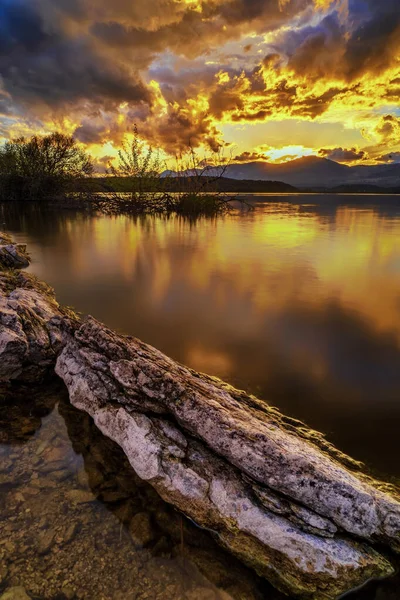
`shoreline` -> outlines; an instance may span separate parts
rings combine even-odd
[[[82,322],[74,314],[59,307],[49,286],[17,270],[13,275],[3,271],[3,302],[1,311],[3,315],[2,380],[34,381],[53,368],[66,382],[72,404],[91,415],[99,428],[122,447],[136,473],[151,484],[161,496],[204,528],[217,531],[219,542],[283,591],[301,598],[332,599],[370,580],[393,572],[390,563],[372,547],[378,541],[400,551],[400,504],[397,500],[399,492],[395,487],[375,482],[363,474],[362,466],[338,451],[320,434],[253,397],[218,380],[185,368],[139,340],[118,335],[90,317]],[[360,538],[371,545],[360,546],[355,538]],[[13,318],[4,321],[4,314],[14,314]],[[29,324],[33,317],[36,323],[33,329]],[[46,345],[46,336],[53,341]]]

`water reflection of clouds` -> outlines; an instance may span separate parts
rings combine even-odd
[[[367,433],[373,420],[384,422],[386,429],[399,415],[393,403],[400,389],[400,278],[395,266],[400,264],[400,211],[387,205],[363,208],[324,200],[314,205],[312,195],[307,206],[284,203],[259,205],[255,211],[244,215],[231,215],[219,220],[202,220],[194,225],[180,218],[67,217],[61,226],[54,214],[52,245],[45,244],[49,232],[35,228],[33,249],[38,257],[33,269],[54,286],[61,301],[94,315],[117,329],[140,337],[181,361],[201,370],[227,378],[237,385],[249,388],[284,410],[307,420],[314,426],[334,433],[336,442],[351,449],[350,429],[359,433],[357,451],[368,453]],[[349,422],[343,426],[344,408]],[[382,446],[386,443],[382,424]]]

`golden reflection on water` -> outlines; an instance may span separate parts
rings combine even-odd
[[[137,221],[124,216],[66,220],[60,234],[68,248],[69,269],[74,272],[77,283],[116,275],[127,283],[134,283],[139,271],[147,274],[147,300],[156,308],[164,303],[173,286],[180,285],[197,294],[207,294],[209,303],[222,310],[228,310],[241,299],[246,305],[247,311],[234,325],[240,327],[240,319],[244,317],[246,327],[257,327],[257,320],[266,313],[278,313],[294,302],[318,308],[334,299],[346,309],[357,313],[368,321],[369,325],[379,330],[395,333],[400,341],[400,219],[387,218],[375,210],[339,207],[333,221],[307,209],[285,204],[273,204],[244,216],[229,216],[221,220],[205,221],[193,225],[176,216],[167,219],[149,218]],[[33,267],[40,276],[59,266],[58,256],[53,266],[51,257],[45,255]]]
[[[252,391],[291,414],[307,420],[311,425],[330,433],[332,440],[357,457],[377,460],[370,443],[371,427],[380,438],[381,461],[388,465],[394,443],[390,432],[400,415],[400,204],[395,199],[388,203],[383,199],[342,202],[304,197],[302,205],[281,201],[258,204],[253,212],[230,214],[223,218],[193,222],[177,217],[95,217],[79,214],[52,215],[36,226],[14,227],[14,233],[28,243],[34,260],[31,270],[55,287],[59,301],[91,314],[120,331],[138,336],[195,369],[215,374]]]

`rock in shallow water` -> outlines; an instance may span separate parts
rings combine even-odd
[[[0,271],[0,382],[8,382],[13,380],[28,381],[37,381],[53,368],[57,357],[63,346],[63,335],[72,328],[77,321],[72,312],[61,308],[56,301],[53,291],[45,284],[41,283],[32,276],[24,273],[4,271]]]
[[[399,547],[400,506],[397,499],[380,491],[374,483],[361,474],[349,470],[352,461],[329,446],[322,436],[291,419],[287,419],[255,398],[238,391],[218,380],[195,372],[178,364],[136,339],[118,336],[90,317],[68,342],[58,360],[56,371],[65,381],[73,404],[91,415],[102,432],[121,445],[138,476],[151,483],[161,496],[202,526],[215,532],[220,542],[282,590],[295,596],[320,600],[334,598],[371,578],[391,574],[392,566],[369,545],[377,540],[395,549]]]
[[[0,232],[0,268],[7,269],[22,269],[28,267],[30,263],[30,258],[26,251],[26,245],[13,243],[11,237],[7,234]]]
[[[55,533],[56,532],[50,531],[52,530],[39,534],[38,539],[37,550],[39,555],[43,555],[48,553],[51,549],[54,543],[55,539]]]
[[[16,587],[10,588],[0,597],[0,600],[30,600],[30,597],[26,592],[25,588],[24,588],[20,586]]]
[[[132,519],[129,525],[129,531],[133,540],[135,544],[138,544],[142,546],[146,546],[152,542],[155,538],[155,537],[150,517],[148,513],[143,512],[141,513],[137,513]]]

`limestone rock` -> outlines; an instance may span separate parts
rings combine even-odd
[[[60,308],[51,289],[31,275],[20,272],[0,271],[0,382],[7,382],[12,380],[35,381],[44,376],[55,363],[57,357],[63,346],[63,335],[77,323],[76,317],[70,311]]]
[[[295,420],[287,418],[264,403],[214,378],[197,373],[176,363],[153,348],[133,338],[118,336],[90,317],[67,343],[58,360],[56,370],[66,383],[72,403],[92,416],[99,429],[121,446],[137,474],[152,485],[160,495],[200,525],[214,532],[220,543],[241,558],[283,591],[297,597],[318,600],[333,599],[372,578],[390,574],[393,567],[371,546],[376,540],[398,550],[400,539],[400,505],[396,497],[383,493],[377,484],[356,470],[355,463],[330,446],[323,437]]]
[[[7,269],[22,269],[28,267],[30,263],[30,259],[26,251],[26,245],[13,243],[11,237],[4,233],[0,232],[0,268]]]

